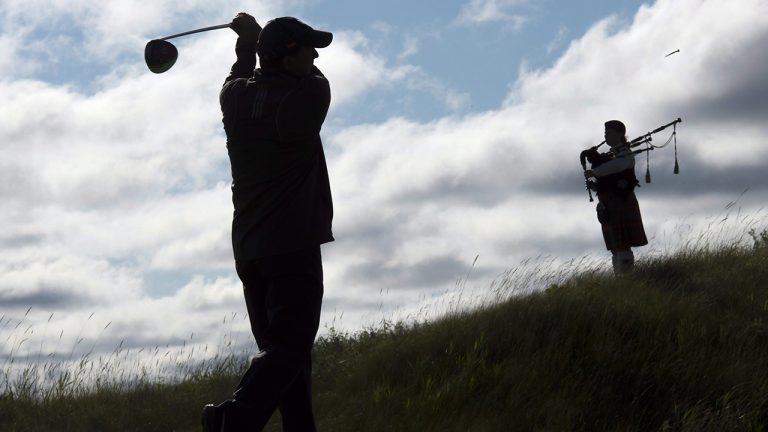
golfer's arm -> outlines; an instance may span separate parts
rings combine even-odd
[[[239,95],[242,94],[246,86],[246,80],[252,76],[255,67],[256,61],[255,55],[256,51],[256,44],[251,42],[247,42],[242,38],[238,38],[235,51],[237,56],[237,60],[232,66],[229,76],[226,79],[219,95],[219,102],[224,116],[225,130],[236,114]]]
[[[236,61],[232,66],[229,76],[225,79],[225,84],[235,79],[242,78],[249,78],[253,75],[256,64],[256,44],[252,42],[247,42],[242,38],[238,38],[235,49],[237,57]]]

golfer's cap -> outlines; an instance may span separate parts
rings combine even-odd
[[[610,120],[606,122],[605,123],[605,129],[608,130],[614,130],[618,132],[622,135],[626,135],[626,128],[624,124],[620,121],[618,120]]]
[[[260,33],[257,48],[260,55],[275,56],[279,57],[296,52],[300,47],[323,48],[329,46],[333,38],[332,33],[323,31],[316,30],[294,17],[281,17],[272,20],[267,23]]]

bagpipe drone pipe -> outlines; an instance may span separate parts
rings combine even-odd
[[[676,125],[682,122],[681,117],[671,122],[659,127],[636,138],[628,142],[630,150],[644,145],[646,147],[631,151],[635,155],[646,152],[647,158],[647,166],[645,180],[646,184],[651,182],[649,163],[649,152],[656,149],[662,149],[674,141],[675,157],[674,174],[679,174],[679,165],[677,155]],[[580,154],[580,161],[586,177],[587,165],[588,161],[591,168],[595,168],[617,157],[614,148],[605,153],[599,153],[598,148],[607,142],[604,141],[599,144],[583,151]],[[652,135],[660,132],[670,127],[673,127],[673,131],[668,140],[663,145],[656,145],[652,144]],[[590,202],[593,202],[592,190],[596,190],[596,183],[586,178],[586,188],[588,192]]]

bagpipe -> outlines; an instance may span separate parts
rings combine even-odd
[[[645,179],[645,183],[651,183],[651,179],[649,165],[649,155],[652,150],[663,148],[674,141],[675,157],[674,174],[679,174],[679,165],[677,155],[676,125],[682,122],[681,117],[674,121],[659,127],[636,138],[628,142],[630,149],[645,145],[645,147],[637,150],[633,150],[632,154],[637,155],[646,152],[647,160],[647,167]],[[617,153],[612,149],[605,153],[599,153],[597,149],[607,142],[604,140],[599,144],[583,151],[580,154],[580,161],[586,177],[587,165],[588,161],[592,169],[615,158]],[[673,127],[673,132],[667,141],[661,145],[656,145],[652,144],[652,135],[660,132],[670,127]],[[596,190],[596,183],[588,179],[585,180],[587,190],[589,195],[589,201],[593,203],[592,190]]]

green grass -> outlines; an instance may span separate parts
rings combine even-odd
[[[323,431],[764,431],[768,422],[768,234],[753,234],[755,245],[694,248],[640,262],[633,276],[615,278],[599,270],[578,274],[543,291],[504,298],[474,310],[454,312],[430,322],[385,323],[353,334],[333,331],[317,342],[314,358],[314,400],[319,429]],[[176,384],[145,381],[126,386],[105,386],[89,391],[51,393],[43,398],[28,393],[6,391],[0,399],[0,431],[98,430],[103,431],[198,431],[198,412],[203,403],[227,398],[238,379],[239,360],[231,356],[218,359],[227,366],[207,367]],[[277,414],[267,430],[280,431]]]

